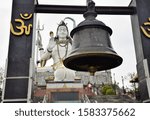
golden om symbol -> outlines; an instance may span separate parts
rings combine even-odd
[[[148,28],[146,29],[142,26],[140,27],[142,31],[146,37],[150,38],[150,28]],[[148,18],[148,22],[146,22],[145,21],[144,26],[149,26],[150,27],[150,18]]]
[[[25,35],[29,35],[30,34],[31,28],[32,27],[32,24],[30,24],[28,26],[25,26],[24,21],[23,20],[27,20],[30,19],[32,17],[32,14],[29,15],[29,14],[25,13],[23,16],[21,13],[20,15],[22,19],[15,19],[15,22],[20,23],[20,25],[19,26],[16,26],[16,29],[19,30],[19,32],[17,32],[14,30],[14,28],[11,22],[10,29],[12,34],[13,33],[15,35],[19,36],[22,35],[23,33],[25,33]],[[23,20],[22,19],[23,19]]]

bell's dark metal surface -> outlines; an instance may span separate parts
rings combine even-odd
[[[98,15],[97,14],[95,11],[95,4],[92,0],[88,5],[88,10],[84,15],[85,20],[82,22],[75,28],[71,31],[71,37],[73,37],[73,41],[72,50],[70,54],[68,56],[64,61],[64,65],[68,68],[78,71],[89,71],[93,76],[96,71],[106,70],[119,66],[122,62],[122,58],[119,56],[117,54],[113,49],[110,40],[110,35],[112,34],[112,30],[102,22],[98,20],[97,20],[94,18]]]

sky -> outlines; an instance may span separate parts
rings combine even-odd
[[[122,76],[125,78],[129,73],[136,73],[136,60],[134,46],[133,40],[131,23],[130,16],[128,15],[98,15],[97,19],[103,22],[113,30],[113,34],[111,36],[111,42],[115,51],[117,52],[117,54],[123,58],[123,62],[119,67],[112,69],[112,79],[115,80],[120,83],[120,87],[121,86]],[[1,40],[0,47],[0,67],[5,67],[6,57],[7,59],[9,41],[11,14],[12,0],[7,0],[1,4],[0,5],[0,17],[1,15],[0,24],[0,42]],[[76,22],[76,24],[78,24],[85,19],[83,17],[82,15],[61,14],[37,14],[37,21],[39,20],[41,25],[45,24],[44,25],[44,30],[42,31],[41,32],[44,48],[47,46],[49,38],[49,31],[53,31],[55,34],[58,23],[66,17],[70,17],[74,19]],[[63,5],[61,4],[68,5],[86,5],[86,0],[72,0],[74,1],[66,0],[39,0],[40,5],[41,4],[54,4],[59,5],[57,4]],[[131,0],[94,0],[96,6],[128,6]],[[72,28],[73,30],[73,25],[72,21],[68,20],[65,21],[68,25],[70,32]],[[125,86],[130,84],[129,83],[129,78],[125,79]]]

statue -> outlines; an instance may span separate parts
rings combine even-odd
[[[54,72],[54,81],[74,81],[75,76],[75,72],[72,70],[68,69],[63,65],[63,61],[67,56],[71,50],[72,40],[69,36],[69,33],[68,28],[64,22],[65,21],[61,21],[59,25],[58,26],[56,33],[56,37],[55,38],[53,32],[50,32],[50,39],[46,50],[44,51],[43,47],[42,49],[41,41],[38,41],[37,43],[40,53],[40,61],[41,67],[44,67],[46,63],[46,61],[52,58],[54,62],[54,64],[52,65]],[[39,36],[40,39],[38,40],[41,40],[41,36]]]

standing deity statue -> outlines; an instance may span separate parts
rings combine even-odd
[[[46,61],[52,58],[54,62],[54,64],[52,65],[54,72],[54,81],[73,81],[75,77],[75,72],[72,70],[68,69],[63,65],[63,61],[67,56],[70,52],[71,50],[72,40],[69,36],[69,33],[67,25],[63,22],[65,21],[61,21],[57,28],[56,35],[56,37],[55,38],[53,32],[50,32],[50,39],[46,50],[44,52],[44,48],[43,50],[42,45],[38,45],[38,47],[40,51],[40,61],[41,67],[44,67],[46,63]]]

